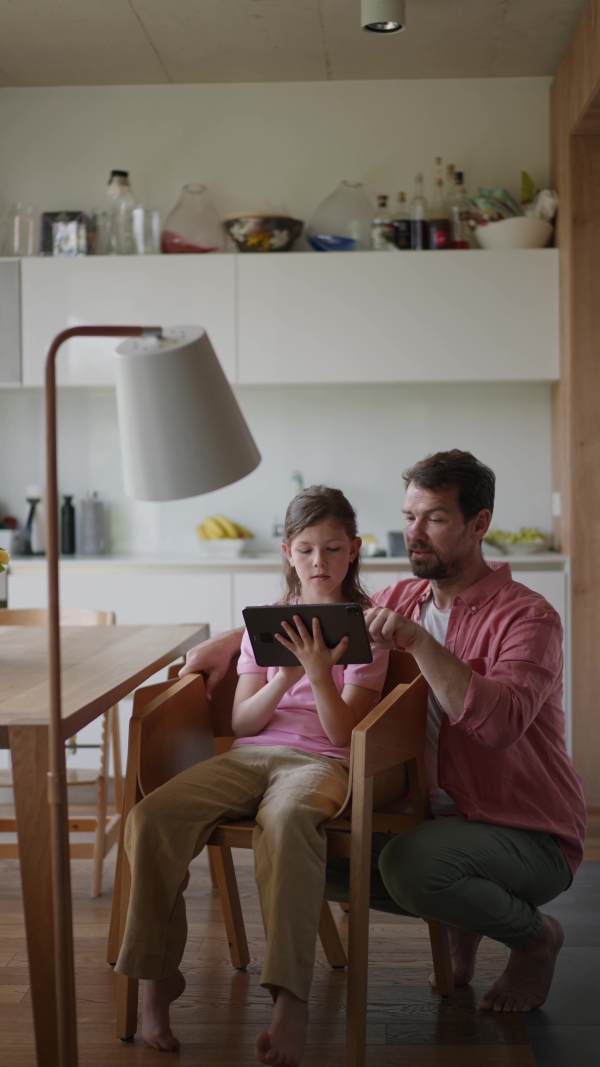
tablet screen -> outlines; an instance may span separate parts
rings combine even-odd
[[[312,619],[318,617],[326,646],[333,649],[343,637],[347,635],[350,639],[348,647],[338,662],[339,665],[370,663],[373,659],[362,607],[358,603],[338,604],[289,604],[258,606],[250,606],[243,609],[243,614],[257,664],[262,667],[277,666],[298,666],[297,657],[275,639],[276,632],[286,636],[280,624],[284,619],[294,627],[293,615],[300,616],[308,629],[312,633]]]

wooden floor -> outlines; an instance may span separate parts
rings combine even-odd
[[[427,978],[431,968],[426,925],[422,922],[373,912],[371,916],[368,1047],[368,1067],[534,1067],[535,1063],[523,1018],[477,1012],[476,1001],[505,965],[504,947],[484,939],[475,982],[444,1003],[428,987]],[[268,1024],[271,1002],[259,983],[263,936],[250,852],[237,851],[235,857],[252,959],[247,973],[234,972],[229,959],[216,892],[211,886],[203,856],[194,863],[188,893],[189,938],[183,966],[188,985],[185,993],[173,1010],[174,1027],[183,1044],[178,1064],[208,1067],[240,1067],[254,1062],[253,1047],[256,1032]],[[72,863],[78,1009],[79,1061],[82,1067],[143,1067],[166,1063],[164,1055],[144,1047],[139,1039],[124,1046],[114,1036],[115,975],[104,961],[115,853],[106,861],[105,894],[95,901],[89,897],[90,860]],[[35,1067],[27,965],[17,860],[0,860],[0,1062],[8,1067]],[[319,946],[311,1006],[311,1022],[305,1067],[343,1067],[345,992],[345,973],[330,970]],[[600,811],[591,815],[585,858],[600,860]],[[332,908],[344,939],[348,922],[337,905]]]
[[[431,968],[426,925],[422,922],[373,912],[372,916],[369,991],[368,1064],[376,1067],[534,1067],[535,1062],[522,1018],[476,1012],[476,1002],[506,963],[503,947],[490,941],[483,942],[476,981],[444,1003],[428,987],[427,978]],[[173,1028],[183,1042],[178,1064],[208,1067],[238,1067],[255,1062],[253,1050],[255,1034],[269,1023],[270,999],[259,983],[263,938],[250,852],[237,851],[236,862],[252,960],[246,974],[232,971],[220,916],[219,900],[210,884],[203,856],[194,863],[188,892],[189,939],[182,967],[188,982],[186,992],[173,1008]],[[89,861],[77,861],[72,864],[78,1006],[79,1061],[82,1067],[143,1067],[166,1063],[164,1054],[145,1048],[138,1038],[133,1044],[121,1044],[114,1036],[115,976],[104,960],[111,892],[93,901],[89,895]],[[27,968],[17,860],[0,861],[0,1061],[8,1067],[35,1067]],[[319,947],[311,1006],[311,1025],[305,1067],[343,1067],[345,973],[330,970]],[[332,906],[344,937],[347,921],[338,907]],[[106,885],[112,885],[114,859],[106,865]]]

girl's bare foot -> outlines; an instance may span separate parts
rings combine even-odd
[[[179,969],[175,974],[165,979],[155,981],[149,980],[144,981],[142,1008],[142,1036],[146,1045],[161,1051],[178,1051],[180,1047],[180,1042],[173,1034],[170,1027],[169,1014],[170,1004],[184,993],[186,982]]]
[[[448,935],[454,981],[456,986],[461,986],[470,983],[474,975],[477,951],[483,935],[474,933],[452,926],[448,926]],[[429,978],[430,983],[435,989],[436,983],[434,973]]]
[[[479,1003],[481,1009],[492,1009],[497,1012],[527,1012],[541,1006],[547,998],[553,976],[556,960],[564,940],[564,932],[560,923],[552,917],[544,915],[539,933],[535,941],[525,949],[511,950],[507,967],[500,977]]]
[[[259,1033],[256,1042],[256,1057],[259,1062],[275,1067],[298,1067],[304,1051],[308,1018],[308,1006],[306,1002],[299,999],[286,989],[279,988],[276,997],[272,1022],[269,1030]]]

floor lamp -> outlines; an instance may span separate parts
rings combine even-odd
[[[46,483],[50,713],[48,791],[50,811],[58,1046],[58,1067],[78,1067],[65,755],[61,718],[57,445],[56,406],[56,356],[61,344],[73,337],[128,337],[116,350],[117,402],[125,491],[128,495],[145,500],[169,500],[200,495],[232,483],[254,471],[261,458],[208,337],[200,326],[177,327],[163,331],[160,327],[122,326],[83,326],[65,330],[55,337],[48,352],[45,370],[46,443],[47,479]]]

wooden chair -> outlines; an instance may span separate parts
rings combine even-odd
[[[333,967],[348,966],[346,1067],[362,1067],[365,1057],[371,836],[373,832],[401,833],[431,817],[423,760],[427,707],[427,685],[409,654],[393,652],[381,701],[353,731],[348,794],[340,812],[326,824],[329,854],[350,857],[350,898],[347,960],[328,902],[324,901],[318,933],[328,960]],[[126,817],[136,802],[180,771],[232,745],[231,711],[237,676],[233,660],[228,673],[207,702],[202,675],[189,675],[177,682],[169,681],[136,691],[130,730],[123,813],[108,952],[109,963],[115,961],[123,934],[131,880],[122,841]],[[215,829],[207,845],[215,869],[233,966],[242,970],[250,960],[231,852],[232,847],[252,848],[253,819],[222,823]],[[432,919],[428,922],[437,989],[442,996],[449,996],[454,988],[446,928]],[[131,1040],[137,1028],[138,981],[119,974],[117,996],[117,1037]],[[400,814],[386,809],[406,793],[407,781],[414,814]]]
[[[96,816],[69,817],[69,833],[95,833],[94,843],[71,841],[70,854],[72,858],[93,858],[91,889],[91,897],[97,897],[102,891],[103,860],[117,840],[121,815],[123,786],[121,764],[118,707],[113,707],[102,716],[100,744],[80,746],[75,739],[67,743],[67,747],[99,747],[100,755],[99,767],[95,769],[67,769],[67,787],[81,787],[93,785],[97,786]],[[60,624],[67,626],[115,625],[115,613],[90,609],[60,608]],[[47,609],[0,609],[0,625],[13,626],[47,626]],[[114,790],[114,815],[108,816],[107,780],[111,737],[113,746]],[[0,858],[18,858],[18,843],[0,843]],[[16,833],[16,819],[2,818],[0,822],[0,831]],[[11,771],[0,771],[0,787],[12,787]]]

